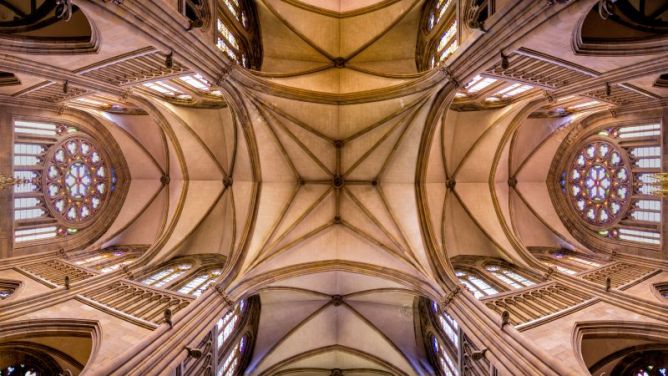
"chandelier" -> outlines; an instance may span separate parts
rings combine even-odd
[[[650,179],[642,184],[652,188],[651,194],[655,196],[668,198],[668,173],[656,173],[651,175],[651,179]]]
[[[8,177],[0,173],[0,191],[5,189],[5,188],[19,184],[25,184],[31,182],[27,179],[25,179],[10,177]]]

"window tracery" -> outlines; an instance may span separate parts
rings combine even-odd
[[[440,308],[436,301],[430,301],[426,311],[427,319],[423,324],[423,330],[427,329],[431,356],[435,367],[441,375],[448,376],[455,376],[459,375],[460,343],[460,329],[458,324],[453,318]]]
[[[421,330],[423,343],[433,370],[430,374],[444,376],[472,375],[477,376],[487,375],[495,373],[494,367],[485,359],[472,360],[472,353],[476,351],[476,347],[467,336],[457,321],[440,306],[436,301],[420,298],[417,302],[419,325]]]
[[[243,357],[247,350],[248,342],[248,337],[245,335],[240,338],[238,343],[231,349],[220,367],[216,375],[219,376],[234,376],[239,373],[240,363]]]
[[[14,198],[15,242],[20,243],[51,239],[75,234],[95,222],[103,208],[107,206],[111,196],[115,190],[117,181],[115,170],[105,152],[92,137],[77,127],[49,122],[15,119],[14,124],[15,137],[14,148],[14,176],[20,183],[14,186]]]
[[[214,269],[209,271],[203,272],[191,278],[188,282],[178,289],[178,292],[186,294],[190,294],[196,297],[200,296],[203,292],[207,289],[219,278],[222,273],[222,269]]]
[[[74,264],[91,269],[97,270],[102,273],[108,273],[119,269],[126,265],[133,263],[136,259],[140,257],[143,251],[149,247],[146,246],[112,246],[101,250],[87,253],[83,255],[77,256],[73,259]]]
[[[242,317],[246,310],[247,306],[246,300],[241,300],[234,308],[233,310],[229,312],[217,322],[216,326],[218,331],[217,344],[218,348],[222,348],[230,339],[240,323]]]
[[[630,168],[622,157],[622,151],[610,142],[595,139],[583,146],[577,154],[571,165],[567,185],[572,205],[583,219],[590,224],[599,227],[607,226],[616,223],[624,214],[624,209],[628,206],[632,183],[631,179]]]
[[[589,231],[598,236],[648,246],[659,246],[661,242],[661,215],[662,205],[656,189],[652,184],[657,179],[655,174],[661,172],[661,123],[647,122],[602,128],[579,144],[570,163],[560,178],[561,188],[571,208]]]
[[[175,280],[186,273],[190,269],[192,268],[192,264],[188,263],[181,263],[176,265],[166,267],[154,273],[142,281],[143,284],[154,287],[162,287],[166,286],[170,282]]]
[[[261,48],[259,40],[259,29],[257,23],[257,13],[254,2],[250,1],[228,0],[219,0],[219,6],[218,17],[216,23],[215,44],[225,55],[242,67],[249,69],[259,69],[261,62]]]
[[[417,65],[420,70],[425,70],[430,69],[442,64],[445,60],[455,52],[459,46],[459,24],[456,9],[457,9],[456,2],[451,0],[434,0],[426,3],[423,12],[422,20],[423,24],[423,31],[419,34],[417,60]]]
[[[498,265],[488,265],[484,268],[489,272],[495,277],[500,280],[504,283],[515,289],[532,286],[535,285],[535,281],[531,280],[511,269]]]
[[[182,294],[186,294],[197,298],[213,285],[222,274],[222,266],[225,259],[214,255],[202,254],[193,256],[183,257],[172,260],[157,268],[149,271],[138,277],[138,281],[143,284],[155,288],[160,288],[175,291]]]
[[[476,273],[465,270],[459,269],[454,272],[462,284],[477,298],[479,298],[495,294],[500,291],[490,283]]]

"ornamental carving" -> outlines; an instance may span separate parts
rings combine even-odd
[[[629,204],[629,198],[632,192],[632,176],[629,162],[623,156],[623,152],[611,142],[599,139],[591,139],[583,144],[572,159],[567,175],[562,183],[565,187],[571,206],[580,217],[589,225],[597,227],[606,227],[616,223],[622,218]]]
[[[78,135],[62,140],[55,148],[47,163],[46,172],[43,176],[47,204],[54,215],[70,226],[76,228],[83,227],[93,221],[101,208],[106,201],[114,187],[115,180],[113,172],[101,150],[99,150],[89,138]]]

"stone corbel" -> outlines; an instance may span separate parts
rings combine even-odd
[[[223,70],[216,81],[215,84],[220,87],[221,85],[222,87],[226,80],[227,81],[230,76],[231,72],[229,68],[228,70]]]
[[[549,266],[547,272],[543,275],[543,279],[546,281],[556,272],[556,268],[552,266]]]
[[[609,261],[613,261],[614,259],[617,255],[617,251],[613,250],[612,250],[610,254],[608,259]]]
[[[128,265],[123,265],[121,268],[123,272],[124,272],[127,277],[127,278],[132,280],[134,277],[134,276],[130,269]]]
[[[455,87],[458,88],[461,86],[459,82],[454,76],[454,75],[450,70],[448,66],[442,66],[440,70],[446,77],[450,82],[452,82]]]
[[[462,289],[458,286],[457,286],[447,294],[442,304],[442,309],[445,309],[461,290]]]
[[[505,326],[510,324],[510,315],[509,311],[505,310],[502,312],[501,319],[501,328],[502,330]]]
[[[615,108],[610,108],[609,111],[611,115],[613,118],[617,118],[617,109]]]
[[[229,298],[226,293],[224,288],[222,286],[218,285],[216,285],[215,288],[216,292],[221,296],[226,305],[230,306],[230,307],[235,305],[235,302]]]
[[[544,97],[548,100],[549,103],[554,103],[556,99],[549,91],[545,90],[543,92]]]
[[[188,356],[194,358],[194,359],[198,359],[202,357],[203,353],[201,349],[196,348],[192,348],[188,346],[185,347],[185,348],[188,354]]]
[[[488,350],[487,348],[484,348],[478,351],[475,351],[471,353],[471,359],[474,361],[478,361],[485,358],[485,356]]]

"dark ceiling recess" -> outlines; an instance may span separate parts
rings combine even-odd
[[[0,86],[5,86],[20,85],[20,81],[13,73],[5,72],[0,71]]]
[[[585,55],[621,55],[655,53],[663,52],[668,50],[668,1],[662,0],[653,1],[611,0],[601,0],[595,4],[587,15],[579,21],[580,25],[574,36],[574,47],[577,53]]]
[[[655,88],[656,87],[668,88],[668,73],[667,73],[659,76],[654,84]]]

